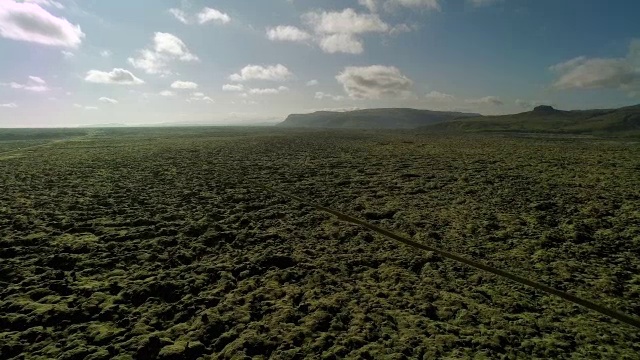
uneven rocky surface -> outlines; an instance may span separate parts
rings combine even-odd
[[[640,339],[638,330],[572,304],[434,255],[409,248],[252,185],[246,178],[317,201],[420,240],[505,268],[639,316],[640,261],[635,255],[640,247],[640,148],[639,144],[590,140],[525,139],[477,137],[431,138],[408,133],[247,131],[233,133],[211,130],[196,137],[173,132],[112,137],[102,136],[39,147],[0,163],[0,359],[245,359],[387,358],[392,359],[467,358],[638,358]]]

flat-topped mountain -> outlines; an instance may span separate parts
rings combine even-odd
[[[288,116],[286,120],[277,125],[283,127],[316,128],[389,129],[411,129],[441,122],[464,118],[481,116],[480,114],[455,112],[445,112],[404,108],[384,108],[380,109],[368,109],[342,112],[320,111],[308,114],[293,114]]]

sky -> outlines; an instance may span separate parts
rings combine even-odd
[[[152,124],[249,124],[281,121],[290,113],[367,108],[394,107],[501,114],[522,112],[544,103],[563,109],[612,108],[640,103],[640,1],[620,0],[125,0],[0,0],[0,127],[68,127],[103,124],[147,125]]]

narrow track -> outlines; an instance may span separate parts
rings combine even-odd
[[[594,302],[528,279],[501,269],[490,266],[464,257],[457,254],[433,247],[417,242],[365,221],[318,204],[312,201],[253,181],[243,176],[247,182],[258,188],[283,196],[314,208],[319,211],[331,214],[343,221],[357,225],[417,249],[434,252],[445,258],[456,261],[477,269],[485,271],[521,284],[544,292],[548,294],[557,296],[567,301],[607,316],[634,327],[640,329],[640,318],[611,309]]]

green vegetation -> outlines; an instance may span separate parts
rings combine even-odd
[[[16,152],[0,163],[0,359],[171,359],[464,358],[597,358],[638,359],[640,336],[638,330],[570,303],[425,252],[419,252],[252,185],[250,180],[308,198],[424,242],[525,276],[636,316],[640,315],[640,143],[628,140],[547,136],[512,137],[504,134],[433,135],[411,131],[339,131],[280,129],[187,128],[179,129],[91,129],[91,133]]]
[[[424,128],[428,131],[440,130],[474,132],[521,132],[579,134],[627,136],[640,136],[640,105],[618,109],[574,111],[560,111],[547,106],[540,106],[532,111],[519,114],[499,116],[489,116],[466,119],[460,119],[449,122],[440,123]]]

